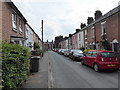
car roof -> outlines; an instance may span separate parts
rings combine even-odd
[[[102,50],[91,50],[89,51],[101,52],[112,52],[114,51]]]

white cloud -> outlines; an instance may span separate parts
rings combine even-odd
[[[25,16],[29,23],[33,28],[37,34],[41,37],[40,30],[41,24],[40,22],[43,18],[44,22],[44,40],[46,41],[47,39],[50,40],[54,39],[55,36],[60,35],[69,35],[70,33],[74,33],[76,28],[80,28],[80,24],[81,22],[85,22],[86,23],[88,15],[94,17],[94,12],[98,9],[102,11],[104,15],[106,13],[118,5],[118,1],[120,0],[13,0],[23,14]]]

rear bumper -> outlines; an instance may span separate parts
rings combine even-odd
[[[117,62],[99,62],[99,64],[98,64],[100,69],[119,69],[120,64]]]

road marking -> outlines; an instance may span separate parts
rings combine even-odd
[[[81,62],[73,62],[79,64],[81,65]]]
[[[48,88],[53,88],[54,86],[53,82],[54,82],[53,78],[52,69],[50,61],[49,61],[48,66]],[[47,56],[49,57],[49,55]],[[51,59],[47,59],[49,60]]]

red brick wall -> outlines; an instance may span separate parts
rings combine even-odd
[[[101,26],[101,21],[100,23],[96,23],[95,27],[96,33],[96,41],[99,41],[100,43],[101,39],[101,33],[102,35]]]
[[[10,18],[11,14],[10,16],[10,10],[8,6],[4,1],[2,4],[2,34],[3,40],[9,40],[10,39],[10,35],[11,27],[12,26],[11,23],[12,22]]]
[[[118,14],[116,14],[106,19],[107,31],[107,37],[108,41],[112,42],[115,38],[116,39],[118,40]]]
[[[12,8],[7,4],[9,3],[3,2],[2,7],[2,22],[3,20],[2,24],[3,28],[2,26],[3,36],[2,34],[3,40],[7,40],[10,41],[10,36],[24,37],[25,37],[25,24],[23,21],[23,27],[22,25],[23,30],[22,28],[23,32],[21,35],[19,32],[19,16],[17,13],[17,32],[13,31],[12,28]]]
[[[91,37],[93,37],[92,32],[92,28],[91,30],[92,26],[91,26],[87,28],[88,32],[87,30],[87,42],[90,43],[94,42],[94,39]]]
[[[2,2],[0,2],[0,42],[2,39]]]
[[[120,11],[118,14],[118,36],[119,48],[119,53],[120,51]]]
[[[111,42],[115,39],[119,40],[118,39],[118,15],[116,14],[114,15],[109,17],[99,22],[95,25],[96,29],[95,27],[96,31],[96,41],[100,41],[101,39],[102,30],[101,29],[101,23],[105,21],[106,21],[106,28],[107,32],[106,30],[107,34],[107,38],[109,42]]]

